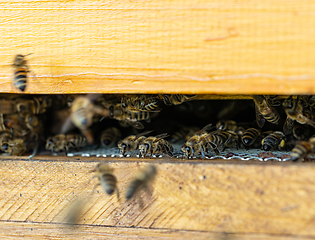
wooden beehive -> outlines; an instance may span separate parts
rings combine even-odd
[[[315,3],[311,1],[259,1],[255,0],[231,1],[184,0],[180,1],[77,1],[0,1],[1,28],[0,83],[1,93],[18,93],[11,85],[13,55],[34,53],[27,58],[32,73],[25,93],[166,93],[215,94],[222,98],[232,98],[247,94],[314,94],[315,90],[315,14]],[[32,160],[22,157],[6,157],[1,160],[1,180],[0,216],[1,238],[22,237],[47,239],[80,237],[109,239],[152,238],[207,239],[229,238],[250,239],[314,238],[315,210],[313,200],[315,193],[314,164],[269,163],[226,161],[189,161],[151,160],[160,169],[153,194],[142,210],[136,202],[118,204],[116,197],[105,197],[100,191],[95,195],[82,215],[80,228],[72,231],[62,231],[62,222],[64,211],[77,194],[89,192],[94,186],[87,183],[91,176],[86,173],[99,161],[107,161],[118,170],[119,187],[123,191],[137,168],[146,163],[137,159],[112,159],[37,157]]]

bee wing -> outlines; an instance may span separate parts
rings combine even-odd
[[[155,130],[149,130],[151,131],[147,131],[137,134],[136,137],[140,137],[148,134],[154,131]]]
[[[265,123],[265,119],[260,112],[257,106],[258,105],[255,105],[256,121],[257,125],[261,128],[263,127]]]
[[[195,135],[197,135],[201,134],[201,133],[211,129],[212,128],[214,128],[215,126],[212,127],[212,123],[211,123],[207,125],[200,130],[195,133]]]
[[[167,133],[162,133],[164,134],[160,134],[154,137],[157,139],[152,142],[155,142],[163,138],[165,138],[169,136],[169,134]]]
[[[135,128],[140,129],[144,129],[144,128],[143,124],[137,121],[136,122],[130,121],[126,121],[127,123]]]
[[[61,133],[63,134],[67,132],[75,127],[72,121],[72,115],[69,115],[64,122],[61,129]]]
[[[287,135],[291,134],[293,130],[294,124],[294,120],[293,120],[290,118],[288,116],[284,124],[283,129],[284,134]]]

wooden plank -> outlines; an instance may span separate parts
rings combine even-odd
[[[36,74],[36,78],[30,79],[27,93],[74,93],[78,92],[131,93],[157,93],[244,94],[315,94],[315,38],[315,14],[315,2],[311,0],[291,1],[282,0],[274,1],[270,0],[264,1],[253,0],[233,1],[225,0],[129,1],[124,0],[107,2],[87,0],[67,1],[18,1],[0,1],[0,16],[1,53],[0,60],[0,87],[2,92],[16,92],[10,84],[13,58],[15,54],[35,53],[28,57],[30,69]]]
[[[146,161],[105,159],[88,158],[79,160],[57,161],[55,157],[52,161],[34,160],[30,161],[3,159],[0,163],[0,174],[2,181],[0,187],[2,195],[0,199],[0,221],[20,221],[48,223],[59,223],[63,222],[70,206],[74,199],[79,196],[88,196],[92,191],[95,181],[88,182],[93,175],[87,173],[100,161],[108,162],[115,170],[119,189],[122,197],[119,204],[116,196],[107,197],[99,187],[83,209],[80,218],[79,224],[126,227],[203,231],[235,233],[278,234],[305,236],[315,236],[315,210],[314,206],[315,190],[315,179],[314,175],[315,167],[314,163],[293,164],[288,162],[268,163],[260,163],[256,164],[244,162],[213,161],[182,161],[150,160],[158,168],[158,175],[153,187],[152,197],[143,191],[138,198],[126,202],[123,197],[127,185],[139,168],[147,163]],[[145,206],[139,205],[141,198]]]
[[[292,236],[282,236],[259,234],[232,234],[196,231],[187,231],[164,229],[127,228],[119,227],[90,226],[82,225],[72,230],[64,227],[66,226],[59,224],[35,223],[9,222],[0,222],[0,238],[7,239],[13,238],[16,239],[88,239],[132,239],[139,239],[139,235],[143,239],[170,239],[211,240],[220,239],[224,240],[251,239],[281,240],[300,239],[315,239],[310,237]]]

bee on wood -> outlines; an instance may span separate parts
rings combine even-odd
[[[200,141],[204,136],[208,134],[207,130],[211,129],[212,125],[213,124],[209,124],[207,125],[199,131],[197,132],[185,142],[181,149],[184,153],[184,155],[188,158],[190,158],[197,154],[201,153],[203,158],[204,158],[204,152],[207,152],[207,145],[204,145],[202,141]]]
[[[121,134],[120,130],[114,127],[112,127],[105,129],[101,134],[100,141],[102,146],[107,147],[111,147],[116,145],[121,138]]]
[[[119,200],[119,191],[117,187],[117,180],[115,176],[113,174],[114,170],[108,165],[104,163],[99,163],[94,170],[91,171],[96,173],[94,177],[98,178],[99,182],[96,186],[95,184],[94,190],[98,185],[101,185],[103,189],[106,194],[111,195],[116,191],[117,197]]]
[[[71,111],[72,113],[70,117],[64,124],[62,128],[62,133],[64,133],[70,128],[69,124],[72,122],[82,133],[86,138],[89,144],[93,143],[94,139],[92,134],[89,128],[92,124],[93,122],[93,118],[96,114],[100,115],[104,117],[108,116],[109,118],[110,113],[108,109],[105,109],[101,107],[97,106],[92,103],[92,100],[98,97],[97,93],[96,95],[81,96],[76,98],[73,102],[72,106],[71,107]]]
[[[197,95],[193,95],[175,94],[159,94],[160,99],[162,99],[165,105],[178,105],[183,103],[184,102],[189,101]]]
[[[262,137],[262,132],[258,129],[254,128],[250,128],[246,130],[242,133],[241,140],[244,146],[247,147],[251,146],[258,142]]]
[[[114,105],[109,108],[110,112],[110,117],[117,120],[122,122],[126,124],[134,127],[138,129],[143,129],[144,127],[142,123],[139,122],[144,120],[148,121],[150,120],[152,116],[151,112],[147,111],[129,111],[129,112],[124,109],[121,104],[117,104],[115,105]]]
[[[167,137],[169,135],[166,133],[152,137],[148,137],[143,140],[139,146],[140,154],[143,158],[144,157],[149,153],[151,158],[153,154],[166,154],[170,156],[171,157],[173,157],[173,148],[171,144],[163,138]]]
[[[291,154],[291,156],[290,160],[295,161],[303,160],[308,154],[315,153],[315,137],[313,137],[308,140],[310,141],[302,141],[298,142],[292,150],[290,156]]]
[[[179,130],[175,132],[170,136],[172,144],[173,143],[174,143],[182,141],[187,140],[196,133],[199,129],[198,127],[192,127],[184,126],[179,129]]]
[[[135,111],[136,112],[140,111],[157,112],[161,111],[161,108],[159,108],[160,100],[157,96],[151,95],[153,96],[147,95],[124,95],[121,99],[121,105],[126,111],[131,112]]]
[[[300,140],[304,140],[308,139],[309,133],[309,128],[308,130],[307,126],[299,124],[295,124],[293,128],[292,133],[295,139]]]
[[[220,153],[218,149],[220,147],[222,147],[222,151],[224,151],[226,147],[229,147],[236,146],[238,150],[239,139],[238,136],[235,132],[231,131],[222,131],[218,130],[220,131],[215,131],[211,133],[202,136],[200,140],[200,142],[204,145],[209,145],[209,146],[218,156]],[[208,149],[210,148],[205,148]]]
[[[270,151],[275,149],[276,147],[279,150],[285,146],[285,137],[284,133],[283,133],[279,131],[276,131],[268,135],[263,139],[261,143],[262,145],[262,149],[266,151]]]
[[[125,138],[118,143],[118,148],[119,148],[122,155],[125,156],[126,152],[131,151],[136,151],[138,148],[140,143],[146,138],[145,135],[146,135],[152,132],[153,131],[147,131],[136,135],[132,135]]]
[[[254,95],[253,98],[255,105],[256,117],[256,121],[259,127],[261,128],[264,126],[265,122],[265,120],[272,123],[273,124],[278,124],[280,118],[279,114],[276,109],[273,108],[268,102],[264,96],[260,95]]]
[[[151,183],[152,183],[157,173],[157,171],[156,167],[152,165],[148,165],[139,171],[134,178],[130,183],[127,188],[125,195],[126,199],[128,200],[132,198],[135,195],[139,193],[139,191],[143,189],[148,191]]]
[[[24,58],[29,55],[31,54],[23,55],[19,54],[17,55],[16,55],[13,63],[14,73],[13,84],[16,89],[18,89],[23,92],[25,91],[27,84],[27,74],[30,72],[26,64],[27,62],[28,61]]]
[[[82,147],[85,147],[87,143],[87,141],[85,137],[81,135],[73,134],[66,135],[62,134],[58,134],[58,135],[51,137],[48,138],[46,142],[46,150],[51,150],[49,151],[56,152],[65,151],[66,155],[68,152],[69,148],[74,148],[78,149]]]
[[[294,122],[295,121],[301,124],[306,124],[311,126],[315,129],[315,124],[313,120],[313,113],[309,112],[303,108],[303,104],[301,103],[301,99],[295,99],[291,96],[283,102],[283,106],[287,115],[287,118],[284,124],[283,128],[283,132],[287,135],[293,132]]]

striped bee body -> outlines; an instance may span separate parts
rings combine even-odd
[[[14,72],[13,83],[14,87],[18,89],[23,92],[25,91],[27,84],[27,74],[29,71],[28,66],[27,68],[26,62],[27,62],[24,55],[19,54],[15,56],[14,63],[13,62]]]
[[[242,133],[241,140],[245,147],[248,147],[252,145],[257,142],[257,141],[261,136],[261,131],[255,128],[250,128],[246,130]]]
[[[297,144],[295,146],[292,150],[290,156],[291,154],[291,156],[290,160],[295,161],[303,160],[309,153],[315,153],[315,138],[313,137],[308,141],[301,141]]]

